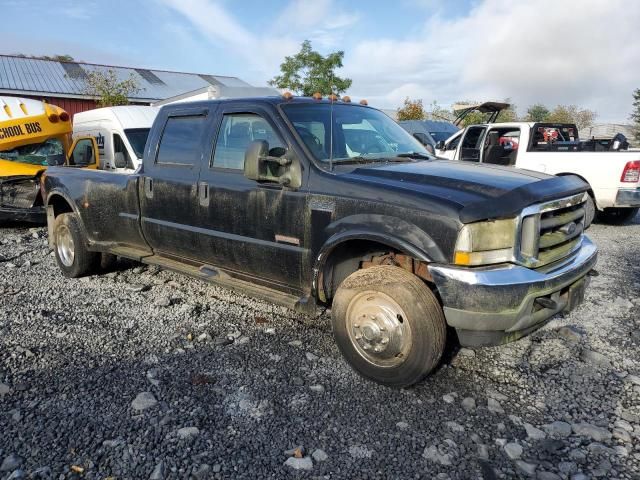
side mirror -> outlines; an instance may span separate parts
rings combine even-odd
[[[123,152],[115,152],[114,157],[114,164],[116,168],[126,168],[127,166],[127,162],[125,156]]]
[[[292,160],[285,149],[281,149],[273,148],[272,153],[283,153],[279,156],[272,156],[270,153],[268,142],[264,140],[255,140],[250,143],[245,151],[244,174],[246,178],[257,181],[275,182],[285,186],[296,188],[301,187],[301,175],[299,162]]]
[[[433,145],[429,144],[431,143],[426,143],[428,144],[425,144],[425,148],[430,154],[435,155],[435,151]]]
[[[438,150],[443,150],[445,149],[445,145],[444,141],[441,140],[436,143],[435,148]]]

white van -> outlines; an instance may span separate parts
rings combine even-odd
[[[109,171],[123,172],[137,169],[141,163],[148,134],[159,109],[151,106],[119,106],[95,109],[75,114],[73,121],[73,139],[90,136],[95,138],[98,147],[100,164],[97,168]]]

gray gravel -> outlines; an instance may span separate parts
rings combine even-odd
[[[328,316],[311,318],[170,272],[120,261],[116,272],[70,281],[62,278],[46,245],[46,230],[14,226],[0,230],[0,479],[13,478],[233,478],[435,478],[439,479],[496,478],[579,479],[605,478],[640,479],[640,331],[637,324],[640,311],[640,216],[634,224],[620,227],[595,224],[589,232],[601,249],[598,271],[583,306],[565,318],[559,317],[522,341],[495,348],[462,351],[451,341],[442,366],[428,379],[412,389],[392,390],[361,379],[345,364],[332,340]]]

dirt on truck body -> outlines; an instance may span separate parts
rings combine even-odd
[[[587,185],[576,176],[555,177],[530,171],[434,159],[419,142],[379,110],[343,100],[286,96],[197,102],[164,106],[153,123],[140,170],[127,174],[54,167],[43,175],[50,241],[63,274],[74,278],[92,271],[103,259],[120,256],[178,271],[310,314],[318,306],[331,308],[334,337],[345,358],[363,376],[388,385],[405,387],[418,381],[435,368],[443,352],[447,326],[454,328],[463,345],[491,345],[514,339],[539,327],[557,313],[571,310],[581,302],[598,250],[583,233]]]

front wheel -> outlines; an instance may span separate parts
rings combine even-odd
[[[601,220],[607,223],[618,225],[626,223],[630,221],[635,217],[639,210],[639,208],[606,208],[600,215]]]
[[[355,370],[365,377],[386,385],[397,387],[406,387],[418,382],[436,367],[444,351],[446,335],[446,325],[442,309],[436,297],[423,281],[405,270],[394,266],[376,266],[355,272],[345,279],[338,289],[333,301],[332,318],[334,337],[343,355]]]
[[[75,213],[64,213],[55,218],[53,231],[54,249],[56,261],[64,276],[70,278],[74,278],[82,276],[93,270],[99,260],[99,253],[88,251],[85,237],[79,223],[79,219]]]

